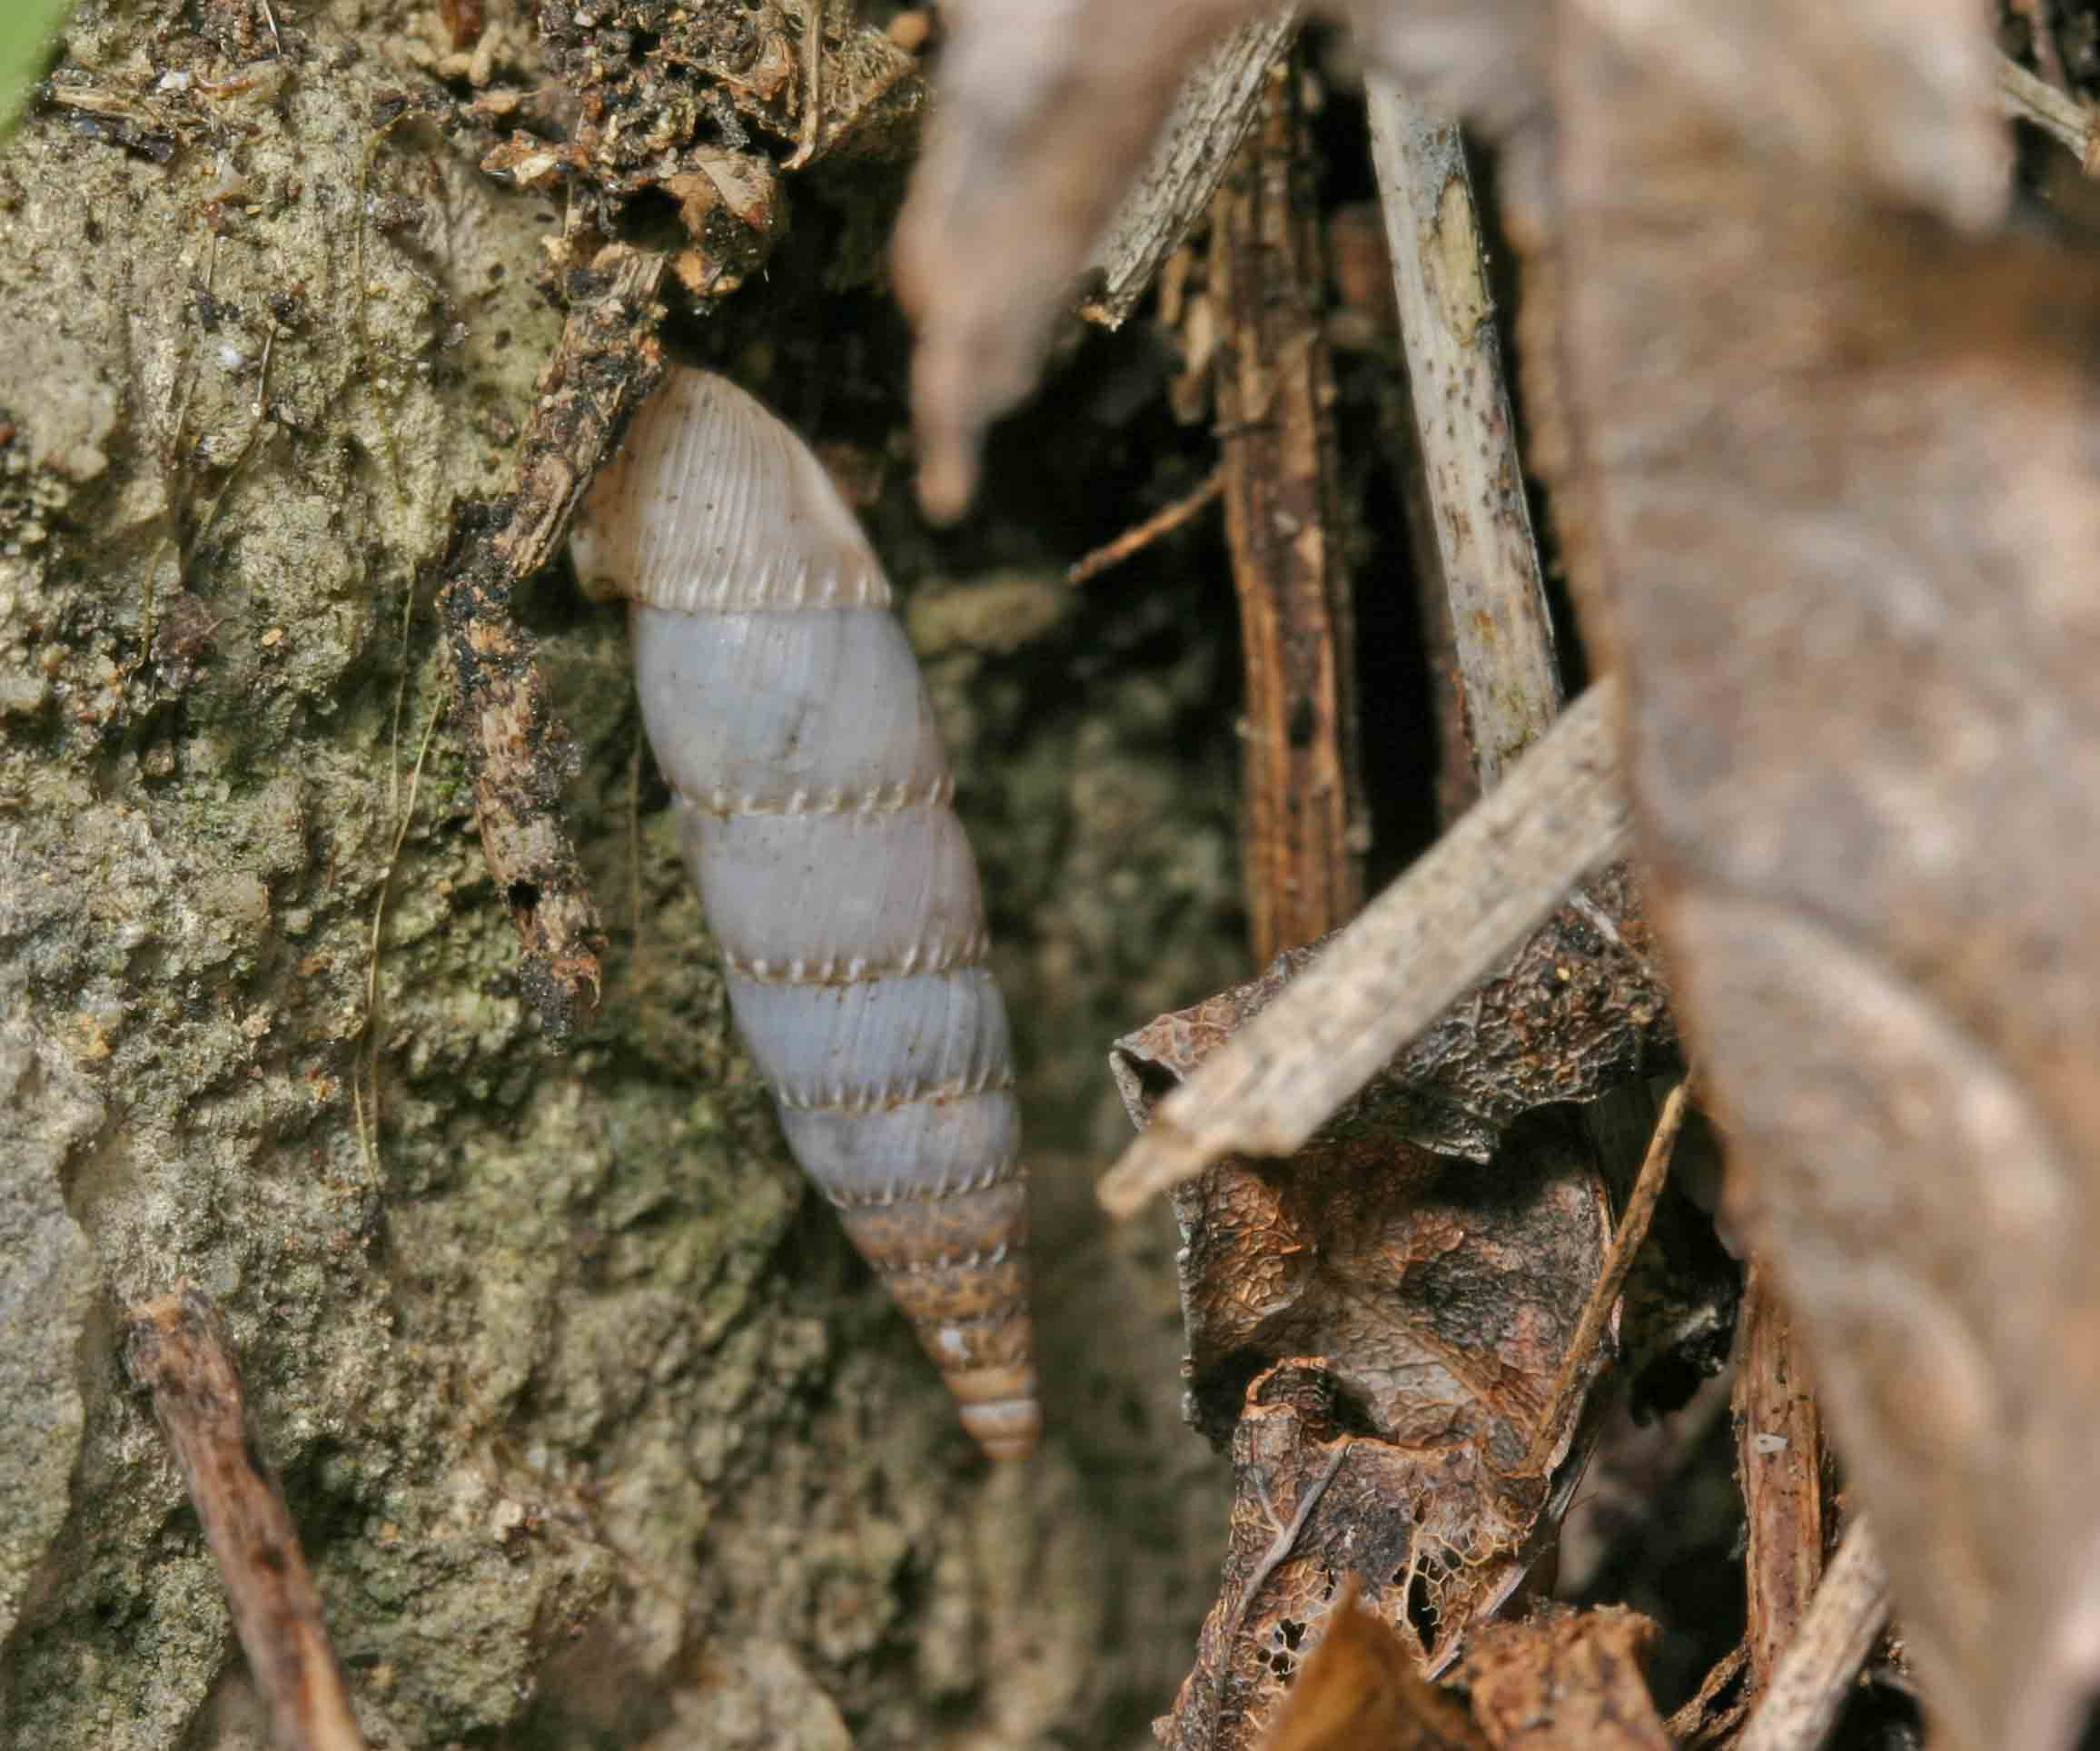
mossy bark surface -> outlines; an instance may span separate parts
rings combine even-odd
[[[1116,1123],[1100,1053],[1114,1032],[1232,977],[1231,746],[1176,747],[1220,688],[1214,633],[1164,638],[1176,603],[1123,603],[1102,645],[1061,586],[1012,567],[963,569],[916,589],[913,611],[981,836],[1036,1123],[1049,1450],[1028,1469],[993,1471],[973,1455],[934,1376],[782,1152],[765,1097],[730,1034],[716,961],[639,740],[621,617],[549,587],[535,629],[579,761],[570,820],[614,939],[600,1021],[565,1054],[549,1049],[516,985],[516,941],[482,862],[433,626],[431,593],[456,499],[504,490],[514,438],[559,326],[534,272],[561,201],[499,188],[429,113],[432,64],[461,81],[539,77],[524,28],[499,18],[482,64],[451,68],[435,9],[388,4],[85,5],[69,25],[53,88],[0,151],[0,1745],[147,1751],[262,1743],[210,1557],[163,1444],[117,1360],[124,1309],[193,1279],[229,1316],[265,1452],[281,1471],[374,1745],[871,1746],[1119,1742],[1166,1700],[1210,1583],[1223,1479],[1176,1417],[1178,1332],[1162,1230],[1103,1235],[1085,1183]],[[758,282],[716,317],[718,348],[766,321]],[[906,542],[903,582],[937,566]]]

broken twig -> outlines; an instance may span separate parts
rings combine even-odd
[[[1888,1599],[1887,1578],[1864,1519],[1849,1526],[1804,1618],[1799,1632],[1780,1660],[1771,1682],[1737,1745],[1737,1751],[1814,1751],[1824,1743],[1857,1675],[1886,1621]]]
[[[1285,52],[1298,27],[1297,8],[1291,7],[1237,29],[1209,54],[1189,77],[1160,132],[1149,163],[1123,202],[1090,258],[1096,288],[1082,307],[1083,315],[1113,330],[1126,320],[1167,259],[1202,216],[1257,115],[1270,67]]]
[[[1535,1432],[1525,1469],[1533,1475],[1544,1476],[1574,1421],[1629,1271],[1646,1238],[1668,1174],[1689,1102],[1689,1082],[1679,1081],[1665,1100],[1627,1204],[1549,1397],[1547,1411]]]
[[[2100,112],[2045,81],[2002,54],[1997,57],[1997,85],[2002,111],[2011,119],[2026,122],[2046,133],[2070,150],[2079,161],[2085,175],[2100,174]]]
[[[534,664],[532,639],[510,612],[512,591],[548,560],[623,420],[652,387],[662,369],[656,295],[666,265],[660,255],[614,244],[598,257],[590,295],[579,299],[570,316],[520,445],[514,491],[504,500],[460,508],[439,604],[454,678],[455,720],[465,733],[484,854],[524,946],[523,985],[550,1039],[559,1041],[592,1020],[600,995],[604,934],[560,814],[561,794],[575,760]]]
[[[1104,1205],[1121,1216],[1227,1152],[1288,1155],[1391,1058],[1542,921],[1583,875],[1623,852],[1631,833],[1615,740],[1618,683],[1608,675],[1575,702],[1497,787],[1328,945],[1303,975],[1168,1097],[1098,1188]]]
[[[223,1321],[203,1291],[185,1284],[175,1292],[131,1310],[125,1357],[134,1379],[151,1391],[155,1415],[179,1464],[228,1596],[235,1629],[255,1684],[266,1704],[281,1751],[362,1751],[364,1743],[347,1699],[342,1672],[326,1634],[320,1602],[279,1482],[266,1466],[247,1427],[242,1388]]]

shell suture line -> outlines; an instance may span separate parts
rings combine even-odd
[[[840,1209],[887,1208],[901,1203],[931,1203],[964,1198],[1005,1184],[1021,1176],[1022,1161],[1016,1149],[996,1162],[962,1180],[927,1184],[892,1180],[864,1194],[841,1192],[825,1184],[823,1188],[829,1202]]]
[[[778,1105],[790,1111],[865,1113],[886,1111],[917,1103],[963,1099],[986,1093],[1010,1091],[1015,1085],[1015,1073],[1009,1061],[982,1064],[972,1075],[933,1082],[918,1079],[892,1080],[874,1088],[835,1083],[814,1093],[783,1083],[774,1090]]]
[[[965,1418],[994,1457],[1013,1458],[1031,1445],[1035,1388],[1017,1259],[1025,1175],[1010,1106],[1014,1076],[1004,1015],[983,972],[968,975],[971,1031],[952,1040],[926,1029],[960,1024],[956,1003],[759,1001],[750,986],[937,976],[980,965],[989,950],[976,879],[954,880],[954,779],[929,735],[933,707],[905,639],[886,631],[836,697],[816,661],[782,671],[806,696],[738,709],[729,625],[715,613],[837,614],[842,607],[887,608],[892,598],[875,552],[814,450],[740,389],[707,372],[675,368],[632,421],[623,450],[594,487],[578,530],[579,562],[657,613],[632,617],[648,733],[665,771],[679,771],[711,900],[768,952],[745,961],[723,945],[739,1004],[782,1110],[827,1115],[788,1129],[827,1169],[813,1178],[841,1209],[890,1212],[848,1222],[857,1242],[907,1309],[930,1355],[970,1407],[982,1404],[988,1370],[999,1376],[996,1429],[966,1408]],[[753,833],[727,857],[710,848],[727,816],[805,815],[810,825],[791,834]],[[869,735],[867,700],[904,706],[910,739]],[[797,883],[795,868],[851,853],[857,869],[839,882]],[[725,675],[704,697],[692,691],[688,663],[721,659]],[[903,846],[917,854],[892,871],[857,864]],[[778,742],[778,727],[790,710],[797,728],[792,761]],[[853,831],[851,816],[896,816],[879,831]],[[771,627],[785,651],[805,629]],[[817,911],[818,895],[840,903],[833,916]],[[1009,1106],[969,1105],[978,1094]]]

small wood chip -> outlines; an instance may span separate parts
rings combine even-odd
[[[1580,1746],[1584,1751],[1667,1751],[1670,1744],[1642,1677],[1642,1662],[1659,1632],[1652,1620],[1622,1607],[1603,1607],[1583,1612],[1552,1608],[1533,1620],[1480,1625],[1470,1638],[1464,1673],[1477,1719],[1496,1751],[1556,1751]]]

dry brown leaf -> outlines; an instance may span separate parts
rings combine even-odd
[[[1979,244],[1753,150],[1729,119],[1696,109],[1592,32],[1569,31],[1555,87],[1563,315],[1550,341],[1574,450],[1560,502],[1584,511],[1574,549],[1629,689],[1630,767],[1681,993],[1744,1182],[1737,1188],[1808,1347],[1840,1449],[1884,1540],[1918,1668],[1948,1744],[2051,1749],[2077,1740],[2100,1678],[2100,1503],[2090,1483],[2100,1409],[2100,1107],[2088,1055],[2100,990],[2100,898],[2089,866],[2100,832],[2100,605],[2092,351],[2100,293],[2091,265],[2003,239]]]
[[[1232,1444],[1236,1486],[1220,1596],[1200,1632],[1196,1664],[1156,1733],[1169,1751],[1252,1751],[1275,1721],[1310,1627],[1325,1615],[1348,1573],[1366,1574],[1365,1604],[1408,1645],[1425,1650],[1431,1670],[1450,1661],[1465,1624],[1501,1605],[1522,1578],[1533,1529],[1550,1520],[1544,1487],[1501,1474],[1481,1439],[1402,1443],[1350,1431],[1364,1413],[1322,1357],[1281,1362],[1251,1383]]]
[[[1250,1373],[1274,1358],[1320,1354],[1378,1433],[1406,1444],[1472,1444],[1489,1469],[1515,1473],[1543,1413],[1562,1352],[1595,1278],[1610,1215],[1602,1189],[1575,1136],[1550,1119],[1521,1129],[1486,1170],[1384,1138],[1369,1117],[1278,1165],[1223,1162],[1177,1195],[1193,1399],[1199,1426],[1216,1436],[1230,1428]]]
[[[1306,1660],[1263,1751],[1487,1751],[1488,1744],[1473,1726],[1463,1707],[1421,1675],[1416,1656],[1392,1626],[1359,1603],[1360,1582],[1351,1576],[1331,1610],[1313,1651]]]
[[[1570,25],[1639,67],[1644,86],[1676,93],[1719,118],[1794,177],[1868,190],[1894,203],[1924,207],[1967,226],[1989,223],[2006,207],[2009,143],[1996,115],[1991,11],[1972,0],[1760,0],[1753,6],[1729,0],[1564,0],[1560,13]],[[1649,181],[1668,171],[1666,158],[1643,167]],[[1575,56],[1563,54],[1554,71],[1563,75]]]
[[[1215,1440],[1232,1439],[1237,1493],[1221,1592],[1167,1732],[1170,1745],[1228,1749],[1255,1745],[1289,1674],[1298,1640],[1349,1568],[1371,1578],[1372,1606],[1439,1667],[1453,1657],[1465,1627],[1511,1597],[1550,1532],[1580,1462],[1573,1406],[1553,1403],[1560,1367],[1597,1281],[1610,1236],[1609,1202],[1580,1141],[1557,1114],[1539,1113],[1512,1128],[1486,1168],[1404,1142],[1405,1099],[1377,1084],[1286,1162],[1223,1161],[1176,1194],[1193,1416]],[[1291,960],[1284,956],[1271,978],[1122,1042],[1119,1067],[1135,1115],[1281,987]],[[1538,1430],[1550,1420],[1557,1426],[1535,1464]]]
[[[1523,1113],[1638,1077],[1668,1040],[1667,1022],[1639,952],[1646,932],[1626,871],[1617,868],[1554,917],[1501,970],[1290,1159],[1257,1162],[1230,1156],[1176,1191],[1192,1418],[1215,1441],[1232,1440],[1238,1494],[1221,1598],[1170,1727],[1170,1744],[1229,1749],[1256,1743],[1308,1610],[1322,1608],[1342,1568],[1353,1562],[1373,1579],[1374,1605],[1439,1667],[1451,1660],[1467,1627],[1510,1598],[1555,1525],[1587,1446],[1575,1420],[1582,1401],[1555,1391],[1610,1239],[1610,1206],[1583,1140],[1560,1112]],[[1266,976],[1119,1041],[1113,1063],[1135,1120],[1280,994],[1310,955],[1282,955]],[[1456,1131],[1456,1111],[1486,1162],[1431,1152],[1412,1140],[1423,1124]],[[1335,1436],[1304,1434],[1307,1420]]]
[[[1476,1718],[1496,1751],[1555,1751],[1578,1746],[1584,1751],[1667,1751],[1670,1744],[1642,1677],[1642,1661],[1659,1634],[1653,1621],[1623,1608],[1609,1607],[1584,1611],[1552,1607],[1530,1620],[1483,1625],[1470,1640],[1464,1671]]]

